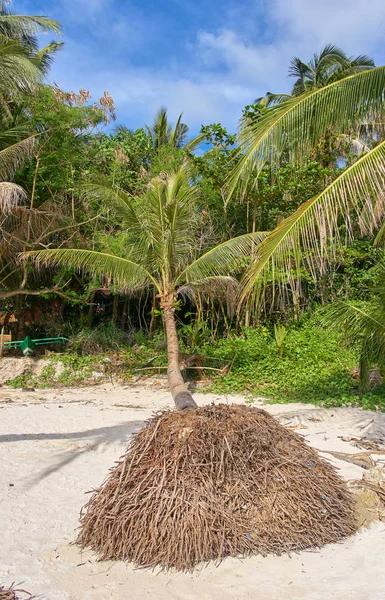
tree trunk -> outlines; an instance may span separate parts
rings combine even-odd
[[[119,295],[115,294],[113,298],[113,304],[112,321],[112,325],[115,326],[116,326],[118,319],[119,299]]]
[[[155,314],[156,306],[156,296],[155,291],[154,289],[151,310],[151,318],[149,328],[149,335],[151,339],[154,335],[156,327],[156,312]]]
[[[125,300],[123,306],[123,310],[122,312],[120,326],[123,331],[125,330],[126,322],[127,322],[128,310],[128,300]]]
[[[92,328],[94,312],[95,305],[94,300],[95,302],[95,292],[91,295],[90,302],[88,311],[87,322],[87,328]]]
[[[22,301],[21,297],[17,295],[16,300],[15,311],[15,315],[17,319],[17,340],[21,340],[25,338],[26,334],[25,323],[25,308]]]
[[[179,345],[176,328],[174,309],[170,304],[163,305],[165,326],[167,339],[168,367],[167,374],[170,391],[177,409],[181,410],[197,408],[197,405],[189,391],[188,391],[182,376],[179,364]]]

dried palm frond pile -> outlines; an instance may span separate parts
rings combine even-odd
[[[141,566],[190,569],[202,561],[219,560],[227,556],[276,553],[319,547],[345,538],[356,530],[354,500],[332,466],[305,444],[301,437],[281,425],[265,411],[251,407],[221,404],[207,406],[191,411],[161,413],[150,420],[146,428],[136,435],[129,450],[111,471],[101,488],[94,493],[82,513],[78,543],[95,551],[100,559],[123,559]]]
[[[20,589],[16,589],[13,584],[9,587],[5,587],[0,585],[0,600],[32,600],[32,596],[24,590]]]

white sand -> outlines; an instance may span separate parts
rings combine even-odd
[[[104,385],[85,389],[43,390],[24,392],[0,387],[0,584],[20,583],[26,589],[49,600],[196,600],[275,600],[298,599],[321,600],[383,600],[385,596],[385,523],[379,523],[340,544],[327,546],[319,552],[305,552],[289,557],[255,557],[245,560],[227,559],[217,567],[211,564],[193,574],[155,573],[148,570],[135,570],[131,565],[120,562],[96,562],[89,552],[81,553],[72,543],[80,509],[87,499],[84,492],[100,485],[108,470],[124,451],[131,433],[138,430],[154,410],[172,406],[167,391]],[[385,438],[385,415],[349,409],[320,410],[308,405],[265,406],[286,425],[300,425],[298,430],[311,445],[323,451],[356,452],[360,450],[338,436]],[[332,459],[344,478],[360,478],[363,470],[346,462]],[[222,397],[196,394],[198,404],[214,401],[243,402],[241,397]]]

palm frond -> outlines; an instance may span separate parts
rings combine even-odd
[[[33,86],[40,79],[40,73],[30,54],[29,55],[17,41],[5,41],[0,39],[0,92],[4,95],[21,91],[22,92],[29,92]]]
[[[241,123],[239,135],[240,159],[229,179],[227,186],[228,195],[232,193],[240,180],[245,184],[251,176],[259,173],[267,161],[274,161],[287,148],[292,164],[298,164],[303,156],[307,155],[321,137],[332,127],[340,133],[345,133],[366,114],[382,108],[385,96],[385,65],[354,74],[323,87],[318,88],[270,108],[262,118],[253,123],[245,117]]]
[[[373,245],[376,247],[380,248],[384,248],[385,246],[385,220],[384,220],[374,240]]]
[[[23,188],[18,185],[14,183],[6,182],[0,182],[0,215],[8,214],[15,210],[18,206],[20,202],[24,201],[26,197],[26,193]]]
[[[0,150],[0,178],[3,179],[10,178],[18,168],[22,166],[27,159],[32,155],[36,142],[35,136],[30,136],[14,143]],[[7,137],[3,131],[0,135],[0,147]],[[12,139],[11,136],[7,139]]]
[[[385,206],[385,141],[364,155],[345,171],[319,194],[305,202],[291,215],[280,223],[273,232],[269,234],[259,247],[255,260],[244,275],[242,299],[254,293],[257,304],[263,293],[267,283],[285,284],[289,278],[299,279],[302,267],[309,268],[315,280],[320,273],[324,273],[329,262],[335,257],[335,253],[340,244],[339,227],[344,222],[346,230],[346,242],[350,241],[357,235],[371,234],[382,222]]]
[[[28,36],[33,36],[42,33],[52,32],[57,35],[61,35],[61,26],[58,21],[41,16],[5,14],[0,14],[0,34],[11,39],[19,39],[21,35]]]
[[[205,139],[205,135],[203,134],[199,134],[184,145],[184,149],[189,152],[193,152]]]
[[[334,328],[339,327],[345,331],[353,341],[361,341],[361,351],[359,363],[360,379],[360,386],[363,391],[368,391],[369,385],[370,366],[376,364],[385,365],[385,316],[384,305],[375,298],[373,303],[365,309],[353,305],[343,301],[336,301],[331,305],[322,310],[322,315],[325,326]]]
[[[57,53],[63,48],[64,42],[58,42],[52,41],[52,42],[34,54],[33,59],[39,70],[43,74],[47,74],[55,59]]]
[[[187,282],[188,283],[195,280],[204,280],[210,277],[226,275],[243,269],[245,265],[257,248],[258,244],[266,237],[267,233],[263,232],[256,232],[243,235],[236,237],[216,246],[191,263],[178,277],[177,283]]]
[[[224,303],[227,308],[228,315],[232,316],[235,312],[236,305],[239,289],[239,282],[233,277],[224,275],[210,276],[197,281],[192,281],[183,285],[177,289],[177,294],[183,297],[187,297],[192,303],[197,303],[198,299],[215,299]]]
[[[130,260],[105,253],[80,249],[54,249],[52,250],[46,250],[27,252],[22,254],[23,259],[33,258],[36,263],[47,266],[67,266],[87,272],[93,275],[100,275],[106,277],[111,277],[115,283],[121,286],[125,289],[133,289],[147,285],[152,284],[158,289],[157,283],[149,272],[142,266]]]
[[[136,220],[135,214],[132,208],[132,197],[127,193],[106,181],[101,179],[102,180],[83,184],[79,189],[84,199],[102,204],[108,208],[113,208],[122,219],[124,225],[128,225],[133,219]]]

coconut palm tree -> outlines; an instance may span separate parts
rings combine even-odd
[[[308,200],[276,227],[259,246],[254,259],[244,275],[242,299],[255,295],[256,303],[262,298],[267,285],[278,283],[285,286],[299,279],[302,268],[309,268],[315,279],[323,274],[341,245],[361,234],[370,234],[382,224],[385,206],[385,140],[363,155],[351,166],[345,170],[317,196]],[[331,130],[347,135],[364,121],[375,120],[376,116],[383,113],[385,96],[385,65],[367,70],[362,70],[301,94],[269,108],[255,123],[246,118],[241,122],[239,134],[240,158],[228,181],[228,194],[232,194],[238,182],[244,185],[259,174],[266,163],[278,164],[282,153],[286,152],[293,166],[298,165],[307,157],[319,140]],[[339,236],[342,223],[345,227],[344,240]]]
[[[381,368],[385,368],[385,263],[383,262],[377,265],[378,272],[376,280],[371,289],[372,300],[369,306],[365,308],[358,307],[343,301],[337,301],[324,310],[325,324],[329,327],[341,327],[353,342],[361,342],[361,348],[359,366],[360,388],[363,393],[370,390],[370,367],[376,365]]]
[[[9,9],[11,2],[7,0],[0,0],[0,214],[4,214],[16,208],[19,202],[25,198],[25,194],[19,186],[3,180],[11,177],[14,172],[31,153],[34,143],[34,137],[27,124],[14,124],[9,106],[19,92],[30,92],[33,88],[46,74],[55,53],[61,48],[62,44],[57,42],[52,42],[43,49],[38,50],[37,34],[49,32],[60,34],[60,26],[58,22],[41,16],[19,15],[12,14]]]
[[[167,110],[165,107],[161,107],[157,112],[154,118],[153,124],[150,126],[146,126],[147,131],[152,139],[154,147],[157,150],[165,146],[169,146],[177,148],[181,148],[186,140],[188,132],[188,126],[181,121],[182,117],[182,113],[180,114],[174,127],[173,128],[168,119]]]
[[[205,137],[202,135],[198,135],[187,143],[187,138],[189,129],[187,125],[182,122],[183,113],[180,114],[174,127],[169,121],[167,113],[167,108],[161,107],[156,113],[152,126],[146,126],[147,133],[150,135],[155,150],[158,151],[166,147],[180,149],[184,148],[185,149],[191,151],[198,146]]]
[[[68,249],[46,250],[25,253],[23,257],[33,257],[40,263],[47,265],[66,265],[104,276],[108,276],[123,289],[133,290],[146,287],[156,291],[162,313],[167,341],[169,386],[176,406],[179,410],[197,407],[184,382],[179,365],[179,347],[175,316],[175,312],[181,295],[186,294],[192,298],[203,291],[206,295],[217,296],[228,293],[236,287],[236,281],[228,274],[239,268],[240,261],[251,253],[252,246],[265,236],[261,233],[247,234],[223,243],[200,256],[196,256],[197,236],[200,226],[200,216],[197,201],[198,189],[190,184],[188,167],[185,165],[175,173],[163,173],[151,182],[144,196],[136,199],[121,190],[101,184],[88,185],[84,193],[90,198],[104,202],[115,207],[126,228],[125,255],[119,256],[87,250]]]
[[[19,91],[30,91],[32,86],[46,74],[49,63],[49,56],[57,52],[62,44],[53,41],[44,50],[38,50],[37,34],[50,32],[60,35],[60,24],[56,21],[41,16],[19,15],[12,14],[9,9],[10,1],[0,0],[0,94],[4,97]]]
[[[374,60],[364,54],[356,57],[349,57],[343,50],[332,44],[328,44],[323,48],[319,54],[315,53],[309,63],[304,63],[298,57],[292,58],[289,69],[289,76],[296,79],[292,91],[292,96],[298,96],[308,91],[325,86],[333,82],[353,74],[375,67]]]
[[[309,62],[305,64],[299,57],[294,57],[290,62],[288,74],[295,79],[291,94],[276,94],[268,92],[264,98],[259,98],[254,102],[257,104],[263,102],[266,106],[270,106],[284,102],[294,96],[298,96],[304,93],[327,85],[348,76],[375,67],[373,59],[365,55],[360,55],[356,57],[350,57],[340,48],[333,44],[329,44],[322,48],[319,54],[315,53]]]

